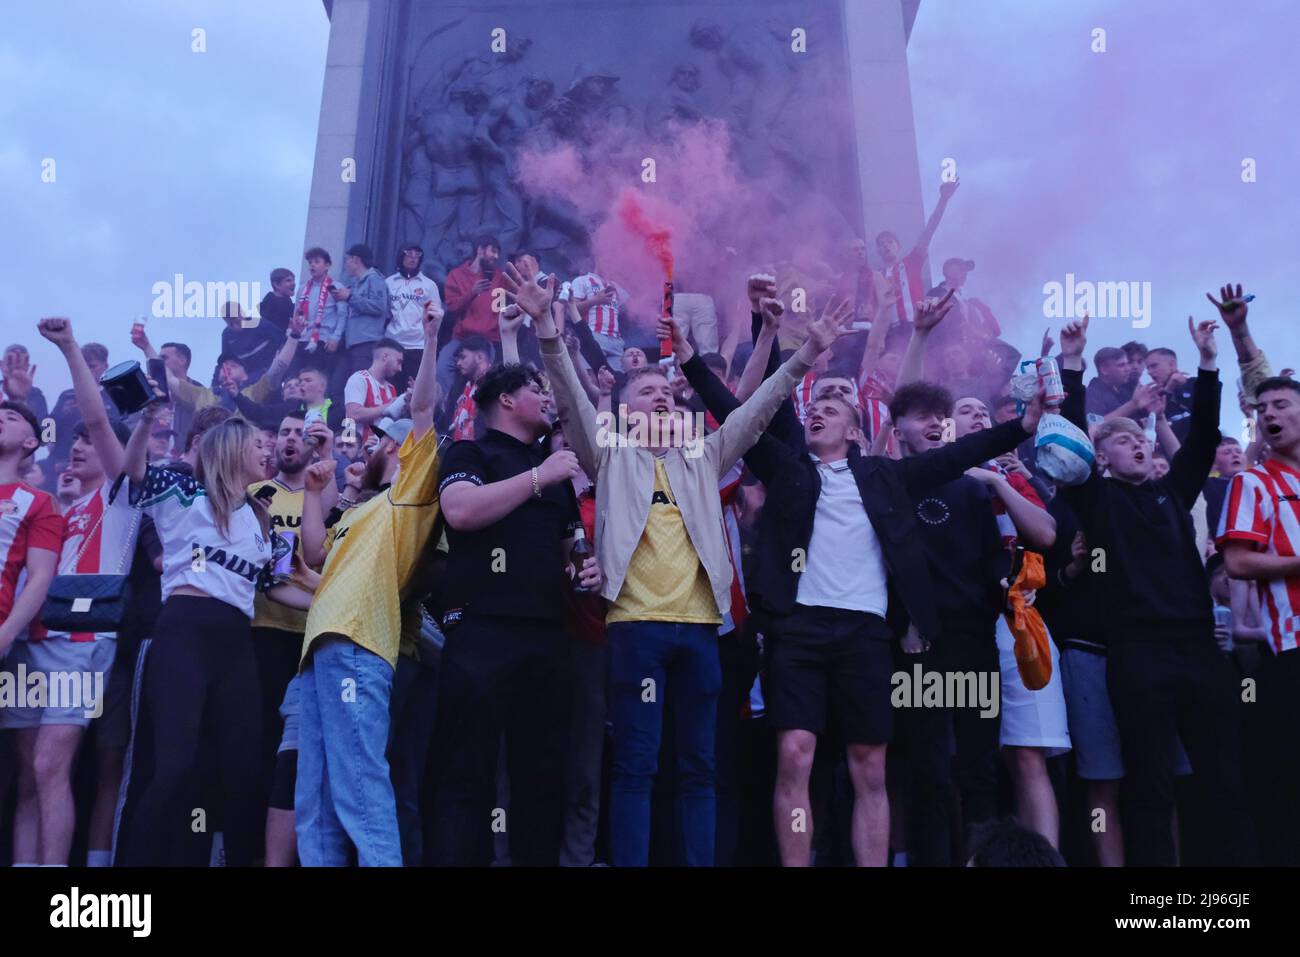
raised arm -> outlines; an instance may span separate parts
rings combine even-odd
[[[1219,323],[1207,321],[1196,324],[1189,316],[1189,330],[1200,354],[1198,375],[1193,393],[1190,427],[1185,442],[1171,460],[1166,482],[1179,498],[1185,508],[1190,509],[1203,488],[1211,470],[1221,437],[1218,426],[1221,389],[1217,369],[1217,347],[1214,336]]]
[[[930,244],[949,202],[959,185],[959,179],[948,182],[941,182],[939,199],[926,224],[914,248],[923,253],[927,252]]]
[[[154,421],[165,405],[160,402],[154,402],[145,406],[125,448],[121,470],[132,483],[139,484],[144,482],[148,466],[148,447],[150,435]]]
[[[914,326],[898,374],[898,387],[922,379],[924,375],[924,366],[928,337],[952,308],[952,299],[955,293],[955,289],[949,289],[942,298],[925,298],[914,305]]]
[[[541,355],[549,377],[561,419],[565,425],[565,435],[583,469],[593,478],[598,477],[600,461],[605,451],[599,440],[595,408],[578,378],[571,359],[552,317],[550,307],[559,279],[553,274],[547,279],[539,275],[523,276],[515,266],[508,263],[502,275],[502,281],[508,296],[532,317],[538,338]]]
[[[718,470],[720,475],[728,471],[743,454],[752,448],[767,427],[781,404],[811,367],[821,353],[829,349],[837,338],[852,331],[845,327],[845,321],[851,317],[851,308],[845,300],[828,303],[820,316],[809,325],[807,338],[796,353],[759,387],[758,391],[731,414],[718,430],[706,440],[717,444],[719,448]]]
[[[37,331],[59,349],[68,365],[77,401],[87,433],[99,458],[105,475],[111,484],[122,472],[126,454],[111,426],[98,384],[87,364],[75,339],[71,321],[62,317],[41,319]]]
[[[436,358],[437,332],[444,314],[436,300],[431,299],[426,303],[422,318],[424,329],[424,348],[411,394],[410,403],[414,441],[418,442],[433,426],[434,409],[436,397]]]
[[[523,322],[524,313],[517,304],[513,304],[498,312],[498,325],[500,334],[502,350],[502,363],[507,364],[518,364],[520,360],[518,344],[518,335]]]

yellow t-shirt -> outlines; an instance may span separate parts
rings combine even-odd
[[[646,526],[631,558],[623,585],[607,616],[607,623],[626,621],[657,621],[720,624],[721,619],[709,579],[692,544],[679,509],[673,497],[663,459],[655,458],[655,488]]]
[[[396,666],[402,629],[401,604],[438,518],[438,437],[432,428],[417,443],[410,434],[399,451],[400,468],[393,486],[363,504],[346,511],[327,539],[327,552],[321,579],[308,614],[303,650],[304,661],[317,637],[325,633],[341,634]]]
[[[296,536],[295,553],[300,562],[302,557],[301,522],[304,494],[303,489],[292,490],[275,478],[248,486],[248,493],[255,496],[258,491],[269,485],[275,489],[274,497],[262,500],[265,504],[270,517],[272,530],[279,533],[291,532]],[[305,632],[307,612],[287,606],[271,599],[259,591],[255,598],[255,610],[252,626],[256,628],[272,628],[298,634]]]

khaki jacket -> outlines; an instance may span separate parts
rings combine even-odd
[[[618,437],[607,421],[597,422],[597,412],[584,391],[561,338],[539,338],[540,349],[568,441],[584,470],[595,479],[597,500],[595,548],[606,579],[601,594],[610,601],[618,599],[630,561],[648,521],[655,480],[655,456],[648,448],[617,444]],[[720,614],[729,611],[732,573],[727,551],[718,481],[758,440],[781,404],[811,367],[796,353],[715,431],[689,448],[673,448],[665,455],[665,468],[691,542],[710,581]]]

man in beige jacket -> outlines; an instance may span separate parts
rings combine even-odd
[[[846,310],[829,310],[809,326],[809,337],[798,351],[713,433],[707,435],[676,404],[668,379],[658,366],[632,371],[622,391],[621,429],[615,430],[610,415],[598,417],[580,382],[549,312],[557,278],[522,275],[509,265],[503,280],[508,296],[532,317],[567,439],[597,489],[596,550],[605,573],[611,690],[610,712],[614,730],[614,760],[610,807],[612,858],[616,867],[648,864],[651,796],[662,729],[662,704],[666,681],[672,685],[678,774],[676,800],[677,842],[686,865],[711,866],[714,852],[715,788],[714,736],[721,677],[716,630],[730,605],[731,567],[727,557],[718,482],[759,438],[781,403],[839,333]]]

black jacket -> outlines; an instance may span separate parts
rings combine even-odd
[[[880,542],[890,596],[888,618],[895,635],[902,635],[910,619],[922,636],[932,642],[939,638],[940,628],[926,556],[918,533],[911,495],[953,480],[969,469],[1015,448],[1026,436],[1019,419],[965,437],[942,448],[900,461],[881,456],[862,456],[852,447],[848,459],[866,512]],[[753,473],[767,488],[767,496],[758,527],[758,544],[745,585],[750,606],[772,615],[792,613],[798,589],[797,554],[807,555],[821,485],[815,462],[801,446],[798,452],[766,433],[743,459]],[[686,377],[719,423],[740,403],[696,355],[682,367]]]
[[[1094,473],[1083,485],[1062,488],[1060,493],[1079,519],[1090,552],[1100,548],[1105,559],[1105,573],[1093,576],[1098,604],[1106,610],[1109,638],[1177,636],[1212,629],[1213,621],[1208,579],[1198,550],[1190,512],[1210,473],[1220,438],[1218,424],[1221,387],[1217,372],[1200,370],[1197,377],[1187,438],[1171,461],[1167,476],[1135,485]],[[1086,431],[1082,372],[1062,369],[1062,378],[1067,394],[1061,414]]]

